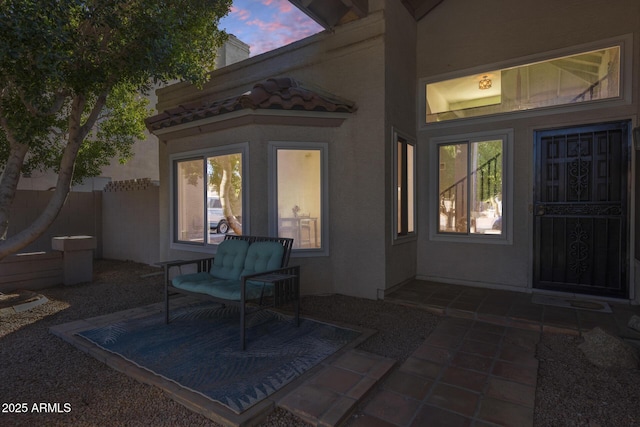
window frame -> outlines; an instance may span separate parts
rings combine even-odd
[[[409,136],[405,133],[393,128],[392,130],[391,147],[393,163],[393,176],[391,190],[391,197],[393,201],[391,214],[392,222],[392,243],[396,244],[417,239],[418,230],[417,211],[417,146],[416,139]],[[413,193],[404,198],[408,201],[411,197],[413,208],[411,213],[413,216],[413,231],[405,231],[399,230],[399,221],[398,213],[402,208],[402,216],[409,215],[408,204],[405,206],[398,206],[398,191],[401,187],[408,186],[408,176],[403,176],[402,182],[398,182],[400,173],[399,168],[398,145],[401,141],[406,146],[412,146],[413,150],[413,168],[411,176],[413,183]],[[403,150],[403,167],[406,173],[407,165],[404,160],[408,160],[408,149]],[[407,193],[409,188],[406,188]]]
[[[429,213],[430,230],[429,239],[433,241],[511,245],[513,241],[513,150],[514,129],[503,129],[501,130],[467,133],[431,138],[429,141],[430,151],[429,168],[430,172]],[[439,232],[440,211],[439,188],[439,146],[459,143],[469,143],[498,140],[503,140],[502,163],[503,192],[502,207],[503,211],[502,218],[502,231],[501,235],[489,234],[468,234],[446,233]]]
[[[178,221],[177,208],[177,203],[178,199],[176,178],[177,172],[177,166],[180,161],[196,160],[201,159],[203,163],[203,173],[206,174],[206,159],[210,157],[233,154],[242,154],[242,202],[243,218],[242,222],[243,234],[250,234],[249,196],[249,142],[239,143],[185,152],[176,153],[169,155],[170,179],[170,195],[169,199],[170,207],[169,227],[170,231],[170,249],[183,250],[196,252],[215,253],[218,244],[209,242],[206,234],[202,243],[198,242],[188,242],[177,239],[177,225]],[[207,186],[204,185],[203,193],[204,207],[205,229],[208,234],[207,217]]]
[[[535,117],[547,115],[599,109],[632,104],[632,96],[633,34],[627,34],[622,36],[550,51],[495,63],[487,64],[480,66],[420,79],[418,83],[418,122],[420,130],[440,128],[458,127],[462,125],[478,124],[504,120],[514,115],[521,117]],[[616,46],[620,47],[620,84],[618,97],[569,104],[555,105],[520,111],[509,111],[476,116],[459,118],[440,122],[427,122],[427,104],[426,93],[427,85],[453,79],[474,75],[486,74],[487,70],[497,70],[522,66],[533,63],[552,60],[559,57],[583,53]]]
[[[277,158],[278,150],[282,149],[291,150],[320,150],[321,194],[321,224],[320,233],[321,246],[318,248],[292,248],[291,256],[300,257],[308,257],[329,256],[329,181],[328,158],[328,143],[324,142],[273,141],[268,141],[268,225],[269,234],[274,236],[278,235],[278,190],[277,185],[278,179]]]

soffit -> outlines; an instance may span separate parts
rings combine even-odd
[[[368,0],[288,0],[294,5],[326,29],[331,29],[335,27],[367,16],[368,12]],[[402,4],[411,14],[418,21],[444,0],[401,0]]]
[[[428,14],[432,10],[437,6],[444,0],[402,0],[402,4],[406,7],[413,16],[418,21]]]
[[[368,12],[368,0],[288,0],[294,5],[326,29],[331,29],[339,25],[367,16]]]
[[[308,87],[290,77],[281,77],[279,78],[271,78],[255,84],[251,90],[240,95],[220,100],[209,101],[201,100],[172,108],[146,119],[147,128],[152,132],[184,124],[243,110],[267,110],[274,111],[291,110],[304,112],[335,113],[351,113],[357,111],[354,103],[325,92],[319,89]]]

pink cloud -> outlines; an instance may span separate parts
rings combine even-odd
[[[322,28],[296,8],[287,0],[235,0],[228,20],[226,29],[237,36],[244,42],[250,45],[251,56],[266,52],[291,43],[319,32]]]
[[[234,6],[231,6],[230,12],[235,18],[240,20],[243,21],[247,20],[251,16],[251,12],[249,10],[245,9],[241,9]]]
[[[262,0],[262,3],[266,6],[271,7],[269,6],[273,5],[278,9],[280,13],[287,13],[291,12],[293,7],[291,3],[287,0]]]
[[[246,24],[258,27],[262,31],[267,32],[271,32],[286,31],[290,28],[281,22],[266,22],[262,20],[258,19],[254,19],[246,22]]]

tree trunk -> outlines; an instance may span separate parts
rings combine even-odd
[[[21,169],[26,155],[29,148],[26,144],[11,143],[10,152],[7,163],[4,168],[0,181],[0,240],[6,239],[9,223],[9,218],[12,205],[15,198],[17,186],[20,178]]]
[[[86,99],[78,94],[73,101],[69,121],[69,136],[62,157],[55,191],[47,206],[37,219],[27,228],[8,238],[0,239],[0,260],[22,249],[40,237],[54,221],[58,215],[66,200],[71,186],[75,161],[82,142],[95,121],[93,113],[89,116],[94,119],[81,126],[81,118]],[[20,159],[21,151],[17,151],[8,161],[12,163],[10,173],[5,179],[9,167],[9,163],[5,169],[0,186],[0,221],[4,221],[0,226],[4,227],[5,236],[8,227],[9,213],[18,184],[20,172],[28,147]],[[94,108],[103,109],[100,100]],[[11,200],[7,198],[12,195]]]
[[[233,189],[231,181],[232,167],[230,162],[226,157],[222,156],[218,161],[222,171],[222,178],[219,187],[220,193],[219,195],[224,215],[231,229],[238,235],[242,235],[242,225],[237,219],[232,210],[231,195]]]

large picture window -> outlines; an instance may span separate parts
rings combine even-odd
[[[290,237],[294,239],[293,249],[299,252],[308,252],[315,253],[326,250],[326,214],[327,210],[326,193],[326,145],[319,143],[272,143],[272,164],[274,172],[275,195],[274,202],[275,211],[273,216],[277,235],[283,237]]]
[[[224,234],[243,234],[243,179],[244,171],[243,162],[245,149],[228,148],[201,153],[173,159],[174,206],[173,215],[173,242],[203,246],[210,244],[217,244],[224,239]]]
[[[510,189],[509,158],[511,131],[505,133],[487,134],[480,134],[463,137],[440,138],[433,146],[433,152],[437,161],[435,176],[436,187],[434,193],[433,207],[436,220],[434,236],[442,238],[461,238],[482,241],[505,241],[510,238],[507,226],[511,215],[507,201]]]

